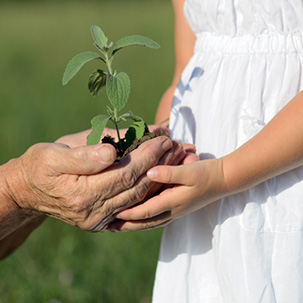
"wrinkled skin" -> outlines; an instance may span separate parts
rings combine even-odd
[[[23,155],[19,158],[9,162],[5,174],[10,194],[13,200],[24,213],[33,214],[45,214],[59,219],[81,229],[93,232],[104,230],[117,212],[143,200],[149,192],[156,191],[155,183],[151,182],[145,174],[148,169],[158,164],[176,164],[182,160],[186,154],[181,144],[174,143],[168,138],[162,136],[146,142],[118,163],[111,165],[116,157],[112,146],[106,144],[91,146],[84,146],[72,148],[62,144],[54,144],[42,143],[34,145]],[[97,152],[102,150],[103,154]]]
[[[21,157],[10,161],[0,167],[0,259],[5,258],[23,243],[26,239],[49,215],[79,228],[93,232],[105,230],[110,222],[114,220],[116,213],[124,209],[140,203],[157,193],[163,185],[147,179],[146,170],[156,165],[177,165],[195,156],[195,147],[191,145],[183,145],[166,137],[159,137],[145,143],[118,163],[113,164],[116,158],[116,153],[112,145],[102,144],[91,146],[86,146],[86,137],[91,130],[65,136],[57,140],[57,143],[43,143],[34,145]],[[163,133],[169,135],[168,129],[157,126],[151,126],[150,131]],[[104,133],[114,137],[116,132],[107,128]],[[120,134],[122,138],[124,130]]]

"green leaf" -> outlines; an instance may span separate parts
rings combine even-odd
[[[129,118],[133,116],[132,112],[126,112],[128,113],[123,113],[125,114],[121,115],[121,117],[128,118]]]
[[[125,113],[122,115],[120,117],[121,120],[126,121],[126,119],[128,119],[132,116],[134,115],[130,112],[126,113]]]
[[[125,72],[122,72],[114,76],[108,73],[107,75],[106,84],[106,89],[108,98],[113,106],[117,111],[121,110],[126,104],[130,93],[130,80],[128,76]]]
[[[125,135],[125,141],[123,142],[123,146],[125,150],[130,146],[131,146],[134,141],[136,138],[136,133],[135,128],[131,127],[129,127]]]
[[[142,121],[144,122],[143,118],[139,117],[141,116],[135,115],[131,112],[130,112],[123,115],[127,116],[125,117],[132,120],[136,122]]]
[[[160,47],[160,46],[158,43],[147,37],[142,36],[138,35],[132,35],[134,36],[129,36],[122,38],[116,42],[115,46],[114,46],[112,54],[114,55],[116,52],[123,48],[127,46],[134,45],[142,45],[147,47],[156,49]]]
[[[88,84],[88,88],[90,92],[93,96],[97,96],[97,95],[102,89],[106,84],[106,73],[102,70],[98,69],[90,74]]]
[[[87,137],[87,145],[94,145],[99,143],[104,129],[109,119],[109,117],[105,115],[97,115],[99,116],[95,116],[91,121],[92,127],[92,131]]]
[[[108,39],[105,35],[101,28],[95,25],[94,24],[91,28],[91,33],[94,40],[96,46],[100,49],[102,49],[107,46]]]
[[[133,142],[136,138],[140,140],[143,136],[146,130],[147,125],[143,119],[137,116],[128,117],[133,120],[134,120],[134,122],[129,128],[125,135],[126,142],[125,143],[127,149]]]
[[[139,121],[136,121],[130,126],[134,128],[136,133],[136,137],[137,139],[141,139],[143,136],[145,132],[146,127],[146,123],[142,120],[137,120]]]
[[[129,119],[132,119],[134,122],[131,124],[130,128],[134,128],[135,130],[137,140],[138,139],[142,138],[145,133],[147,126],[145,122],[141,117],[132,115],[134,116],[130,116]]]
[[[62,84],[65,85],[74,77],[84,64],[92,60],[99,58],[101,59],[100,55],[96,53],[87,51],[89,52],[84,52],[79,54],[75,56],[71,59],[66,67],[62,80]]]

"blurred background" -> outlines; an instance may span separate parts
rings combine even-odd
[[[173,48],[173,14],[170,0],[104,0],[86,1],[58,0],[0,0],[0,165],[12,158],[20,156],[30,146],[38,142],[51,142],[63,135],[80,131],[89,128],[91,118],[97,114],[104,112],[106,108],[106,97],[102,93],[97,99],[90,96],[86,87],[89,73],[96,68],[96,62],[89,63],[67,86],[63,87],[61,81],[66,64],[77,53],[88,50],[95,51],[90,33],[90,26],[94,24],[99,25],[113,42],[126,35],[140,34],[148,36],[162,45],[158,51],[142,47],[129,47],[116,55],[114,66],[117,70],[127,72],[130,76],[132,87],[130,99],[125,111],[131,110],[152,124],[158,101],[172,79],[174,61]],[[130,302],[147,303],[151,301],[152,287],[160,242],[161,230],[120,234],[107,233],[91,234],[76,229],[54,219],[49,219],[30,236],[25,244],[12,255],[0,263],[0,303],[28,302],[65,303]]]

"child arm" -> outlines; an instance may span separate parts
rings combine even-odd
[[[177,166],[160,166],[150,169],[147,174],[149,178],[157,182],[174,185],[139,206],[120,212],[117,217],[121,221],[116,221],[110,228],[120,231],[147,229],[163,226],[178,218],[203,207],[221,198],[243,191],[271,178],[303,165],[303,91],[293,99],[252,139],[230,154],[218,159],[202,160],[185,165]]]
[[[183,7],[185,0],[172,0],[174,11],[175,24],[174,26],[175,60],[175,69],[173,79],[171,84],[165,92],[162,97],[159,104],[156,115],[155,122],[157,124],[168,126],[171,106],[172,101],[174,92],[178,83],[182,72],[189,60],[193,54],[193,49],[195,40],[195,36],[186,21],[183,14]]]

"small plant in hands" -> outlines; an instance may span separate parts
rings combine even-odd
[[[98,69],[90,74],[88,84],[88,89],[93,96],[97,96],[100,91],[105,87],[107,96],[112,107],[107,106],[107,115],[100,114],[94,117],[91,121],[92,127],[92,131],[87,137],[87,145],[99,144],[104,129],[109,121],[113,123],[117,132],[118,142],[115,142],[113,138],[109,136],[105,136],[102,140],[103,143],[110,143],[116,147],[118,160],[146,140],[157,135],[149,132],[147,125],[142,118],[129,112],[127,113],[119,114],[126,104],[130,93],[130,80],[128,76],[125,72],[118,72],[112,68],[113,60],[118,51],[128,46],[135,45],[142,45],[151,48],[159,48],[158,44],[149,38],[138,35],[128,36],[118,40],[114,45],[112,42],[108,43],[108,39],[100,27],[94,25],[90,28],[94,42],[94,46],[98,49],[99,53],[89,51],[81,53],[72,58],[68,64],[65,70],[62,81],[64,86],[74,77],[84,64],[95,59],[99,60],[106,69]],[[123,139],[120,138],[119,127],[119,122],[129,120],[132,122]]]

